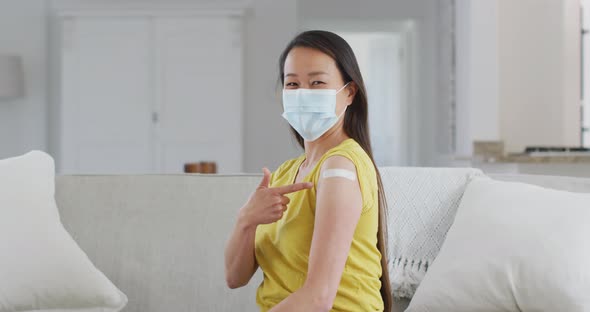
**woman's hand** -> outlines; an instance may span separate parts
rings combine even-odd
[[[291,199],[284,195],[310,188],[314,187],[312,182],[302,183],[297,183],[285,186],[270,188],[269,186],[271,173],[267,168],[263,168],[264,177],[255,192],[251,194],[246,204],[240,210],[239,217],[247,226],[257,226],[261,224],[267,224],[272,223],[282,218],[284,212]]]

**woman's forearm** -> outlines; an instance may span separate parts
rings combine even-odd
[[[240,214],[226,247],[225,252],[225,268],[226,282],[228,286],[233,289],[246,285],[254,274],[257,268],[254,251],[256,226],[250,223]]]

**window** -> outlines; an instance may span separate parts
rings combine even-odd
[[[582,78],[581,76],[582,86],[581,90],[582,104],[581,110],[582,124],[582,147],[590,147],[590,31],[590,0],[582,0],[581,21],[581,50]]]

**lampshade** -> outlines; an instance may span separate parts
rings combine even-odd
[[[24,74],[21,56],[11,55],[0,55],[0,99],[12,98],[16,98],[24,95]]]

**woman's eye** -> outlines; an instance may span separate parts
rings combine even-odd
[[[286,83],[285,86],[288,87],[296,87],[297,85],[297,83],[293,82],[288,82],[290,83]]]
[[[312,85],[317,85],[324,84],[324,82],[320,81],[314,81],[313,80]]]

